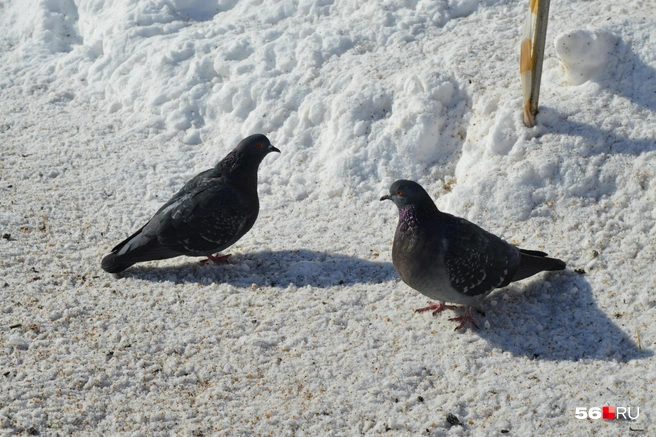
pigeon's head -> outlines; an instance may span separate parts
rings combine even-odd
[[[412,205],[425,204],[425,202],[429,202],[429,204],[433,204],[432,200],[426,191],[416,182],[408,180],[397,180],[391,185],[389,194],[381,197],[380,200],[392,200],[400,210],[401,209],[408,205]]]
[[[280,153],[280,150],[273,146],[265,135],[260,134],[256,134],[245,138],[222,160],[219,162],[215,168],[218,173],[242,177],[245,175],[254,179],[253,183],[256,183],[257,171],[260,164],[266,155],[272,152],[276,152]]]
[[[280,153],[280,150],[273,146],[270,141],[265,135],[260,134],[256,134],[244,138],[237,146],[235,150],[241,155],[260,162],[268,154],[272,152],[276,152]]]

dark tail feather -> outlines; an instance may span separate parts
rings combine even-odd
[[[108,273],[118,273],[139,262],[167,259],[184,254],[165,246],[161,245],[156,237],[145,237],[142,233],[143,227],[139,230],[113,248],[110,254],[104,257],[101,263],[101,267]],[[125,248],[126,244],[129,247]]]
[[[114,252],[112,252],[104,257],[101,262],[101,266],[106,272],[111,273],[118,273],[132,266],[136,262],[132,261],[125,261],[123,257]]]
[[[513,277],[511,281],[512,282],[524,279],[543,271],[551,271],[564,270],[567,264],[561,260],[547,257],[547,254],[543,252],[520,249],[521,256],[519,269]]]
[[[523,254],[541,257],[547,257],[547,253],[539,251],[528,250],[524,249],[519,249],[519,251]]]
[[[102,259],[101,264],[102,269],[109,273],[118,273],[128,268],[137,262],[136,260],[127,260],[129,253],[122,255],[118,255],[118,252],[128,243],[134,238],[141,233],[143,227],[117,245],[111,250],[111,253],[107,255]]]

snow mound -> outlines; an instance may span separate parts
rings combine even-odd
[[[573,30],[559,34],[555,39],[554,44],[557,55],[561,62],[566,73],[568,83],[572,85],[580,85],[592,79],[603,69],[610,54],[614,49],[617,39],[614,35],[606,31],[596,30]]]

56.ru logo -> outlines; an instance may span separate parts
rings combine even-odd
[[[576,407],[575,416],[578,419],[600,419],[613,420],[617,419],[630,420],[636,420],[639,416],[639,407],[637,407],[632,411],[632,407],[623,407],[606,406],[602,407],[594,407],[590,408],[580,407]]]

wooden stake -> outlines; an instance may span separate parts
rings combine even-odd
[[[520,74],[522,79],[522,83],[524,102],[524,122],[527,127],[531,127],[535,126],[535,117],[538,111],[538,105],[544,50],[546,41],[546,37],[550,0],[530,0],[528,17],[525,24],[520,47]]]

